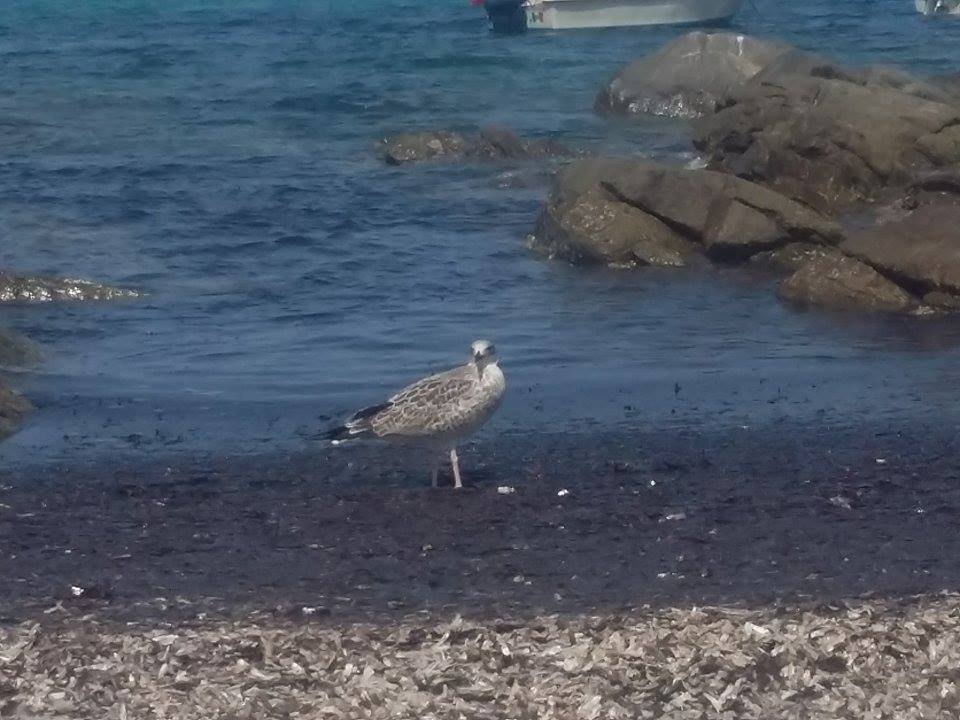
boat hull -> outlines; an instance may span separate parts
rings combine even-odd
[[[960,0],[916,0],[915,4],[917,11],[925,15],[942,14],[947,14],[960,15]]]
[[[739,11],[746,0],[527,0],[525,6],[528,29],[565,29],[634,26],[672,24],[691,24],[715,22],[729,19]]]

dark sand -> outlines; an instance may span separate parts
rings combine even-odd
[[[785,423],[767,428],[604,435],[510,437],[467,448],[462,454],[469,488],[431,490],[415,456],[378,447],[318,448],[302,455],[148,464],[139,467],[24,470],[0,480],[0,618],[8,623],[40,617],[59,602],[70,613],[94,610],[116,619],[189,619],[202,612],[231,617],[266,609],[293,618],[305,612],[337,622],[393,617],[419,611],[472,616],[566,614],[719,603],[758,606],[776,601],[907,595],[960,589],[960,463],[955,426],[798,427]],[[499,494],[498,486],[515,487],[513,494]]]

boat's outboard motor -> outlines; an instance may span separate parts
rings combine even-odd
[[[485,0],[484,5],[490,21],[491,28],[494,32],[515,34],[525,32],[527,28],[526,14],[522,6],[524,0]]]

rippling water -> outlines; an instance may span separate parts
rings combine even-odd
[[[429,370],[460,361],[471,339],[486,335],[498,341],[511,387],[510,399],[487,433],[532,429],[586,431],[615,425],[767,422],[788,416],[816,422],[949,411],[957,391],[960,329],[950,322],[848,317],[799,312],[776,303],[768,280],[721,270],[708,274],[582,270],[538,259],[522,245],[546,191],[545,169],[535,166],[429,165],[399,169],[382,166],[371,149],[379,136],[406,129],[505,123],[523,134],[553,136],[570,144],[684,161],[692,156],[683,124],[664,121],[630,123],[597,117],[590,109],[595,91],[622,63],[658,47],[684,30],[669,27],[491,37],[482,14],[463,0],[169,2],[9,0],[0,7],[0,233],[0,265],[41,273],[78,275],[145,289],[150,297],[140,302],[3,309],[3,319],[45,344],[46,365],[16,380],[40,407],[23,432],[2,447],[8,461],[91,458],[103,452],[235,452],[297,445],[333,417]],[[811,0],[802,4],[758,0],[733,23],[742,32],[776,36],[854,63],[880,61],[925,74],[960,71],[960,22],[916,15],[912,0]]]

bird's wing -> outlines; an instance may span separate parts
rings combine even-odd
[[[469,364],[427,377],[408,386],[391,397],[385,407],[368,419],[376,435],[427,435],[437,431],[451,415],[456,414],[463,403],[474,394],[477,383],[476,372]]]
[[[417,403],[425,401],[435,404],[441,398],[451,394],[462,395],[470,391],[476,382],[471,373],[472,367],[465,365],[426,377],[404,388],[389,398],[389,402],[395,404]]]

